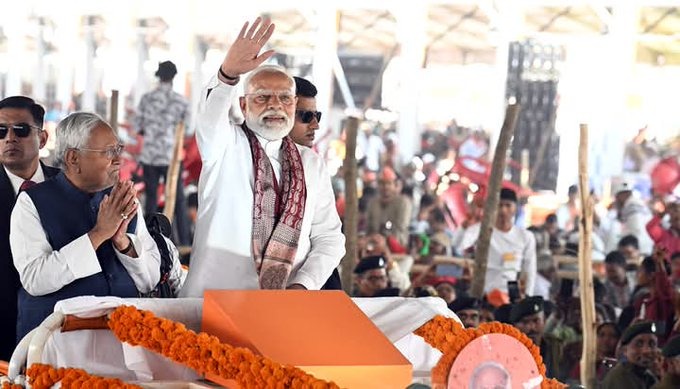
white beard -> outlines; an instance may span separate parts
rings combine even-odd
[[[293,120],[289,117],[285,111],[273,110],[268,110],[257,116],[248,111],[245,116],[245,122],[248,128],[250,128],[253,132],[270,141],[282,139],[292,130],[293,124]],[[264,119],[265,116],[273,116],[274,114],[285,118],[284,122],[280,124],[270,123],[266,123]]]

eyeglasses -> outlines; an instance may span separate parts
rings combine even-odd
[[[31,125],[27,123],[18,123],[13,125],[5,124],[0,124],[0,139],[5,139],[8,135],[10,128],[17,137],[24,138],[28,137],[30,133],[32,128],[39,130],[41,130],[41,128],[37,126]]]
[[[307,124],[311,123],[314,118],[316,118],[317,123],[318,121],[319,123],[322,115],[322,112],[318,111],[298,110],[296,110],[296,115],[300,120],[302,123]]]
[[[78,148],[74,148],[77,150],[82,151],[97,152],[95,153],[105,154],[106,158],[112,160],[118,157],[122,154],[124,148],[124,144],[116,144],[118,145],[111,146],[104,149],[94,149]]]
[[[281,104],[286,105],[291,105],[295,103],[295,95],[288,92],[275,93],[273,92],[263,92],[259,93],[247,94],[244,95],[252,97],[254,102],[258,104],[268,104],[275,95]]]

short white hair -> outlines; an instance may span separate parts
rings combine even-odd
[[[102,124],[109,126],[106,121],[97,114],[88,112],[74,112],[59,122],[55,131],[56,135],[55,146],[55,162],[60,168],[65,168],[65,158],[66,152],[70,149],[78,149],[82,148],[86,145],[90,138],[92,130]]]
[[[469,389],[477,389],[479,377],[483,372],[488,371],[494,371],[499,372],[505,381],[506,388],[511,388],[511,377],[509,373],[505,367],[501,364],[497,362],[493,361],[485,361],[476,367],[471,375],[471,379],[469,385]]]
[[[244,84],[244,92],[249,94],[249,89],[251,85],[251,80],[259,74],[263,73],[267,73],[271,74],[278,73],[285,75],[289,79],[291,83],[291,93],[295,95],[296,87],[295,79],[287,72],[285,68],[279,65],[263,65],[258,67],[252,71],[245,77]]]

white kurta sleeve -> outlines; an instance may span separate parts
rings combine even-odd
[[[10,244],[13,255],[14,264],[19,274],[21,282],[26,291],[35,297],[51,293],[59,290],[77,279],[84,278],[102,271],[92,244],[87,234],[82,235],[63,247],[59,250],[53,250],[42,227],[38,212],[30,197],[25,193],[21,193],[11,215],[10,228]]]
[[[127,233],[138,255],[136,259],[123,254],[114,248],[118,259],[125,268],[135,284],[139,292],[146,293],[152,290],[158,284],[160,277],[160,265],[161,261],[160,254],[154,239],[150,235],[146,227],[144,219],[142,214],[141,205],[138,205],[137,216],[136,230],[134,234]]]
[[[536,243],[534,236],[531,232],[524,230],[523,232],[525,236],[522,263],[522,272],[526,280],[525,291],[526,296],[533,296],[536,281],[537,271]]]
[[[228,129],[233,128],[230,122],[229,112],[236,92],[236,87],[224,83],[218,79],[216,75],[211,78],[206,87],[202,92],[199,102],[196,124],[196,132],[197,142],[202,160],[204,164],[211,164],[219,160],[225,151],[231,137],[232,141],[235,135],[226,133]]]
[[[295,275],[289,279],[288,284],[300,284],[311,290],[317,290],[321,288],[330,276],[332,272],[339,264],[345,253],[345,238],[341,231],[341,223],[336,209],[334,196],[329,175],[323,163],[320,167],[319,189],[318,193],[308,193],[307,196],[317,196],[316,208],[313,210],[314,214],[310,234],[310,250],[304,263]]]
[[[638,239],[640,254],[647,255],[652,254],[654,245],[646,229],[646,225],[651,219],[650,215],[640,212],[635,212],[626,218],[623,228],[626,235],[629,234],[636,236]]]

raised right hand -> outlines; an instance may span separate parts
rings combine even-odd
[[[221,66],[222,72],[231,77],[237,77],[254,69],[268,59],[274,54],[274,50],[269,50],[261,54],[259,53],[262,48],[270,38],[273,33],[275,26],[269,19],[263,19],[259,16],[248,29],[248,21],[243,26],[238,36],[229,49]]]
[[[665,216],[666,210],[666,206],[663,200],[659,199],[654,199],[652,206],[653,211],[659,218],[663,218]]]

